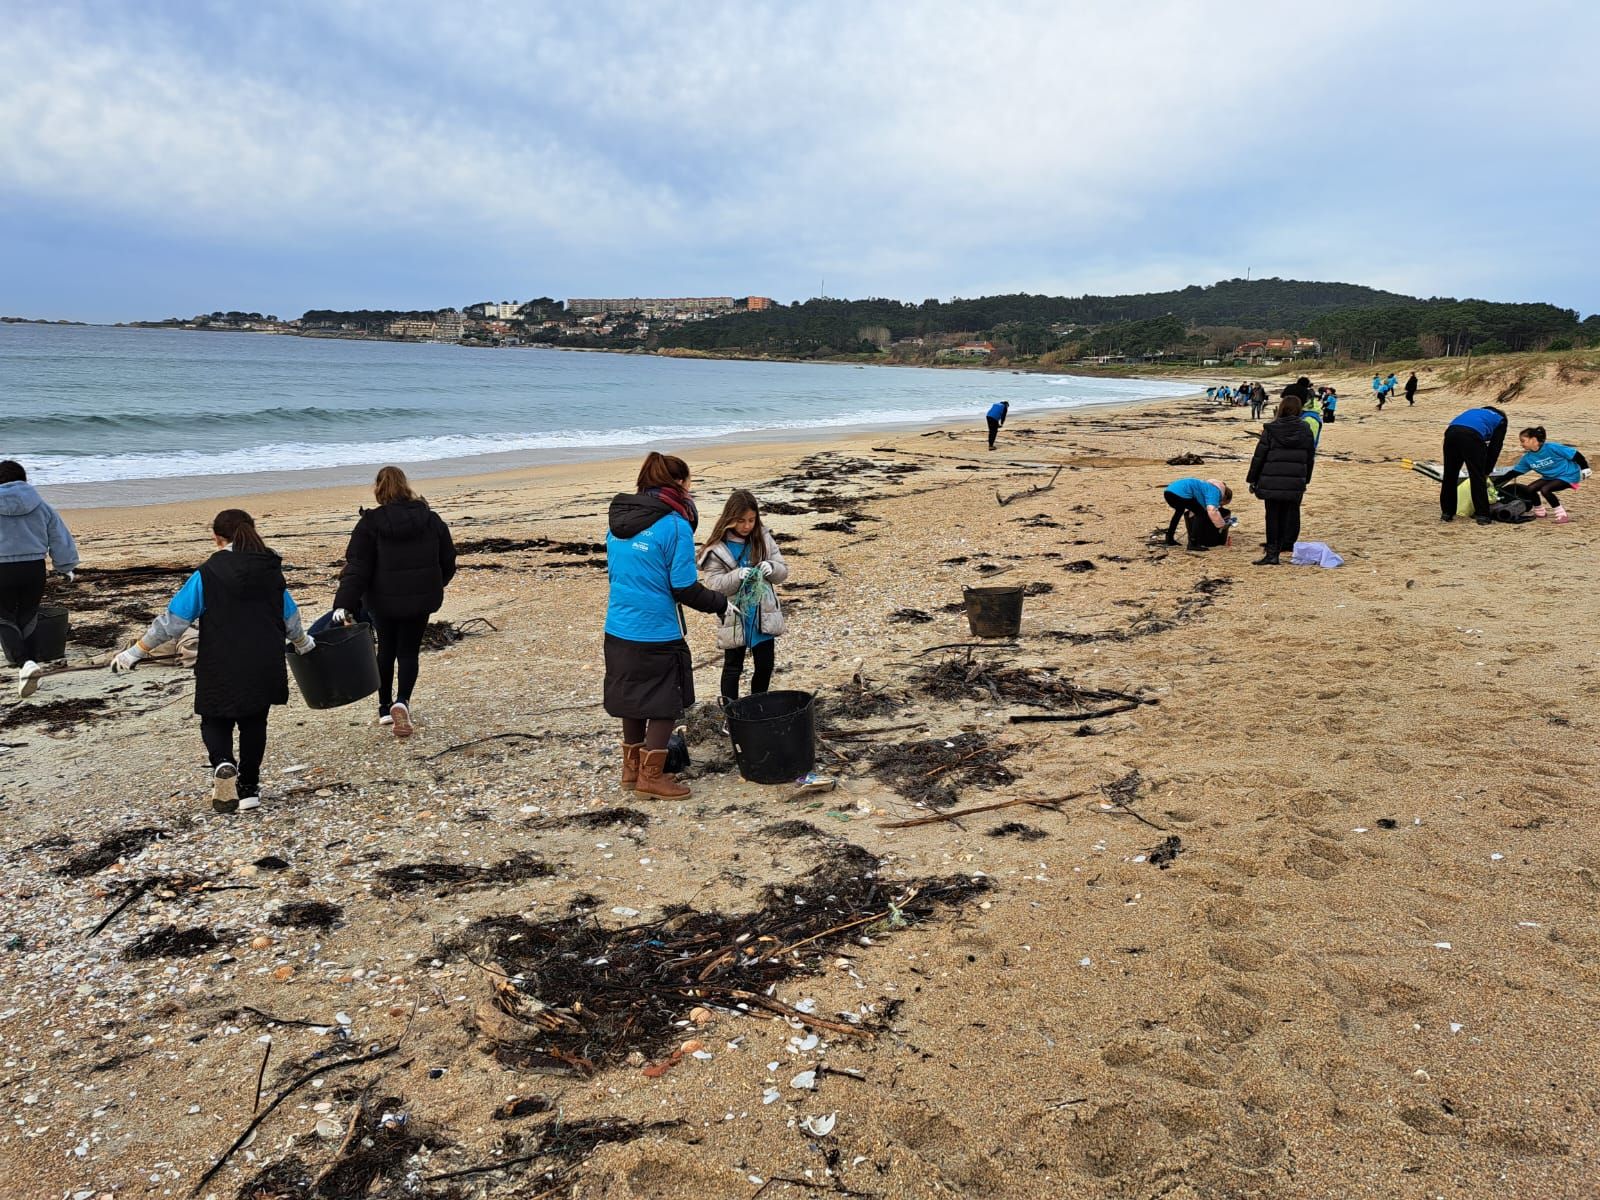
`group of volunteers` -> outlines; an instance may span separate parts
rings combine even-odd
[[[363,510],[350,537],[331,611],[308,629],[286,584],[281,557],[264,542],[250,514],[235,508],[217,513],[209,529],[216,549],[189,577],[142,637],[111,660],[112,672],[130,671],[163,644],[198,630],[194,707],[210,764],[212,806],[221,813],[258,807],[269,710],[288,701],[286,643],[297,655],[313,652],[318,634],[355,621],[369,622],[377,636],[378,722],[403,739],[414,732],[412,702],[423,636],[457,568],[450,530],[395,466],[385,466],[374,480],[375,508]],[[689,465],[679,457],[651,451],[640,467],[634,489],[611,500],[606,541],[609,590],[604,630],[604,709],[622,724],[622,785],[642,796],[679,800],[691,792],[668,768],[670,735],[696,696],[683,607],[717,617],[716,641],[723,654],[720,695],[725,714],[734,705],[748,660],[753,694],[768,691],[785,618],[776,590],[788,577],[788,566],[751,490],[732,491],[704,544],[695,544],[700,522]],[[1476,521],[1490,523],[1490,476],[1500,493],[1522,499],[1533,516],[1568,521],[1562,493],[1578,488],[1591,472],[1580,450],[1548,439],[1542,426],[1527,427],[1518,436],[1523,453],[1511,468],[1494,473],[1509,424],[1502,409],[1486,405],[1461,412],[1445,429],[1440,504],[1442,521],[1455,519],[1463,472]],[[0,649],[18,672],[18,695],[26,699],[41,685],[39,616],[49,565],[71,582],[79,552],[60,514],[38,495],[19,462],[0,460]],[[1244,481],[1266,511],[1261,566],[1278,565],[1299,539],[1302,501],[1312,481],[1323,422],[1335,420],[1337,393],[1302,376],[1281,391],[1273,418],[1262,427]],[[1228,542],[1233,489],[1218,479],[1181,478],[1163,489],[1171,514],[1164,541],[1175,546],[1178,523],[1185,522],[1192,551]],[[1009,403],[999,401],[986,414],[990,448],[1009,412]],[[1258,382],[1240,387],[1258,413],[1266,395]],[[1415,374],[1404,389],[1414,403]]]
[[[749,490],[733,490],[705,543],[696,550],[695,537],[700,521],[689,465],[679,457],[650,452],[640,467],[633,492],[615,495],[608,512],[607,557],[609,592],[604,631],[604,709],[622,724],[622,786],[645,798],[682,799],[691,792],[667,767],[668,744],[679,717],[695,700],[692,657],[681,606],[718,617],[717,644],[724,652],[720,689],[725,712],[737,697],[747,654],[753,659],[751,693],[767,692],[775,666],[775,638],[785,631],[784,615],[774,588],[789,577],[776,537],[763,525],[757,498]]]
[[[152,652],[193,628],[198,629],[194,705],[210,765],[212,809],[225,814],[260,807],[260,778],[270,707],[288,702],[286,642],[297,655],[311,652],[317,644],[286,584],[281,557],[264,542],[250,514],[237,508],[218,512],[209,527],[215,550],[188,578],[140,638],[110,661],[113,673],[131,671]],[[376,633],[379,680],[379,722],[401,739],[412,734],[411,694],[418,677],[420,644],[430,615],[443,605],[444,589],[455,573],[455,550],[448,527],[413,490],[401,469],[388,465],[377,474],[374,490],[377,507],[362,511],[349,541],[332,609],[313,629],[365,620]],[[70,583],[79,558],[75,544],[57,512],[36,495],[19,463],[0,461],[0,636],[7,659],[20,665],[19,694],[25,698],[37,689],[42,671],[35,660],[37,616],[46,578],[45,556]]]
[[[1387,401],[1393,398],[1398,386],[1396,375],[1391,371],[1386,377],[1375,373],[1372,379],[1371,387],[1377,403],[1377,410],[1382,411]],[[1413,406],[1419,386],[1417,376],[1413,370],[1404,386],[1404,390],[1408,406]]]

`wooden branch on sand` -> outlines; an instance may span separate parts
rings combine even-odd
[[[901,829],[954,820],[963,816],[1025,805],[1050,807],[1072,800],[1081,798],[1086,794],[1080,792],[1054,798],[1018,798],[1006,801],[941,812],[925,817],[879,824],[879,829]]]
[[[996,496],[997,502],[1001,507],[1005,507],[1017,499],[1042,493],[1053,489],[1057,478],[1064,468],[1063,466],[1058,466],[1050,478],[1049,482],[1043,485],[1034,485],[1028,488],[1004,497],[996,490]]]

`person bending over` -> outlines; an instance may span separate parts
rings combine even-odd
[[[1230,488],[1218,481],[1192,478],[1175,480],[1164,489],[1164,498],[1173,511],[1165,537],[1165,545],[1177,545],[1176,530],[1185,513],[1192,513],[1196,518],[1208,520],[1219,530],[1225,528],[1226,520],[1220,509],[1231,501],[1232,493]]]
[[[1460,470],[1465,466],[1470,480],[1470,493],[1476,523],[1484,525],[1492,523],[1488,511],[1487,479],[1500,454],[1508,425],[1508,418],[1502,410],[1491,405],[1464,411],[1449,424],[1444,435],[1442,452],[1443,466],[1440,499],[1441,521],[1452,522],[1457,514]]]
[[[1009,401],[1000,401],[991,406],[986,415],[986,420],[988,432],[988,449],[995,449],[998,431],[1003,425],[1008,414],[1009,406]]]

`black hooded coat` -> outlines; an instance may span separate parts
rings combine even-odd
[[[1246,476],[1256,496],[1262,500],[1297,501],[1302,498],[1312,477],[1316,448],[1315,436],[1299,415],[1276,418],[1264,426]]]
[[[362,512],[348,544],[334,606],[354,613],[364,606],[376,616],[402,619],[424,617],[442,607],[444,590],[456,571],[456,551],[447,525],[421,500],[393,502]]]
[[[278,555],[267,552],[220,550],[200,567],[205,609],[200,622],[194,710],[199,716],[237,719],[263,713],[273,705],[284,704],[288,698],[284,606],[285,580]]]

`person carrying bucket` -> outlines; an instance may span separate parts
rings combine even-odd
[[[22,699],[32,695],[39,686],[43,668],[34,660],[39,648],[36,636],[39,608],[45,589],[47,555],[56,572],[71,581],[79,559],[77,547],[66,525],[54,508],[42,499],[27,479],[25,469],[15,460],[0,461],[0,648],[9,662],[19,668],[18,693]]]
[[[743,595],[749,599],[724,615],[717,632],[717,643],[724,651],[720,691],[724,709],[737,697],[747,649],[754,661],[750,694],[768,692],[775,665],[775,637],[783,632],[786,623],[774,588],[787,580],[789,571],[777,543],[761,521],[758,502],[752,492],[740,489],[730,495],[698,562],[708,588],[734,600]]]
[[[1163,497],[1173,511],[1165,537],[1165,545],[1177,545],[1176,529],[1186,513],[1192,514],[1197,521],[1209,521],[1219,532],[1227,527],[1227,521],[1220,509],[1232,500],[1231,489],[1219,481],[1194,478],[1183,478],[1170,483],[1164,490]],[[1190,549],[1208,549],[1208,546],[1198,546],[1191,543]]]
[[[1524,452],[1510,470],[1501,474],[1496,482],[1503,488],[1505,483],[1526,472],[1533,471],[1537,478],[1527,487],[1534,495],[1537,505],[1531,509],[1533,516],[1543,518],[1553,511],[1555,523],[1565,523],[1571,519],[1560,500],[1552,498],[1563,490],[1576,489],[1591,473],[1586,459],[1578,449],[1547,440],[1545,429],[1541,426],[1524,428],[1519,435],[1519,442]]]
[[[396,738],[410,737],[414,728],[409,701],[419,674],[420,647],[431,615],[442,607],[445,590],[456,572],[456,553],[448,526],[410,486],[405,473],[397,466],[385,466],[378,472],[374,486],[376,509],[363,510],[347,546],[332,618],[335,624],[347,624],[362,607],[370,614],[376,636],[379,671],[379,725],[392,725]]]
[[[197,661],[194,705],[212,770],[212,809],[220,814],[259,808],[259,768],[265,753],[269,707],[287,703],[288,689],[284,642],[289,641],[298,655],[314,650],[315,640],[304,632],[299,610],[286,585],[280,557],[264,544],[250,515],[236,508],[217,513],[211,527],[217,551],[187,580],[142,637],[112,660],[113,673],[129,672],[155,648],[179,636],[204,613]],[[235,726],[238,731],[238,754],[233,747]]]
[[[622,786],[645,798],[684,799],[692,793],[665,769],[670,736],[679,717],[695,700],[692,657],[679,604],[722,618],[733,606],[727,597],[699,583],[693,538],[699,515],[691,495],[691,473],[683,459],[651,451],[641,465],[634,492],[615,495],[608,512],[607,555],[609,590],[604,630],[604,709],[622,722]]]
[[[1488,476],[1498,460],[1508,428],[1508,418],[1502,410],[1492,405],[1462,411],[1447,427],[1443,438],[1440,501],[1442,522],[1452,522],[1457,514],[1460,470],[1465,467],[1469,477],[1469,489],[1475,521],[1481,525],[1491,524],[1487,486]]]
[[[991,451],[995,448],[998,431],[1003,425],[1008,414],[1009,406],[1009,401],[1000,401],[991,405],[986,415],[986,420],[988,432],[988,447]]]

